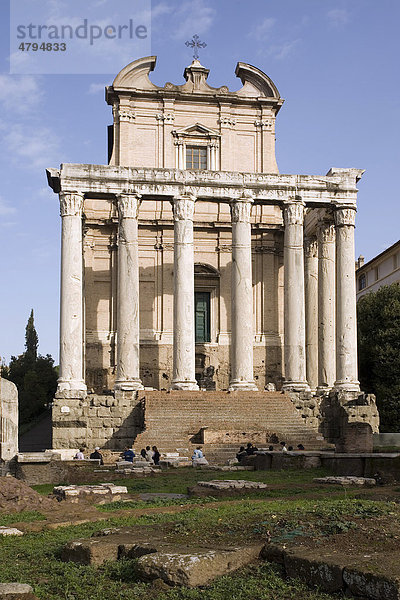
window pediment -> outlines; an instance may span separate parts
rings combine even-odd
[[[187,138],[220,138],[220,133],[199,123],[195,123],[186,127],[174,130],[172,134],[176,137]]]

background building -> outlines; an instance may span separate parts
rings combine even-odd
[[[367,293],[376,291],[381,287],[385,285],[389,285],[393,283],[400,282],[400,240],[366,263],[364,263],[364,257],[360,256],[356,264],[357,296],[357,300]]]

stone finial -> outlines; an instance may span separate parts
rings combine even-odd
[[[70,216],[77,216],[81,217],[83,209],[84,197],[83,193],[79,192],[60,192],[59,196],[60,202],[60,213],[61,217]]]

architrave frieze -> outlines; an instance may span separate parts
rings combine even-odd
[[[330,206],[355,206],[357,193],[356,183],[357,179],[354,169],[344,170],[329,176],[293,175],[281,175],[219,171],[196,171],[162,168],[137,168],[106,165],[62,164],[60,170],[48,168],[47,173],[50,187],[55,191],[72,192],[78,189],[87,194],[105,194],[118,195],[128,188],[132,188],[146,200],[146,197],[164,196],[166,200],[183,195],[192,195],[201,200],[229,202],[246,194],[250,194],[255,203],[284,205],[295,197],[304,202],[305,206],[314,208]]]

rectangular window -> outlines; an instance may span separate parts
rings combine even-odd
[[[186,169],[197,170],[207,170],[207,148],[202,146],[186,146]]]
[[[195,343],[205,343],[211,341],[210,334],[210,300],[211,292],[195,292]]]
[[[374,271],[375,279],[376,282],[379,278],[379,267],[376,267]]]
[[[363,274],[359,276],[358,283],[358,290],[360,291],[366,288],[366,276],[367,275]]]

